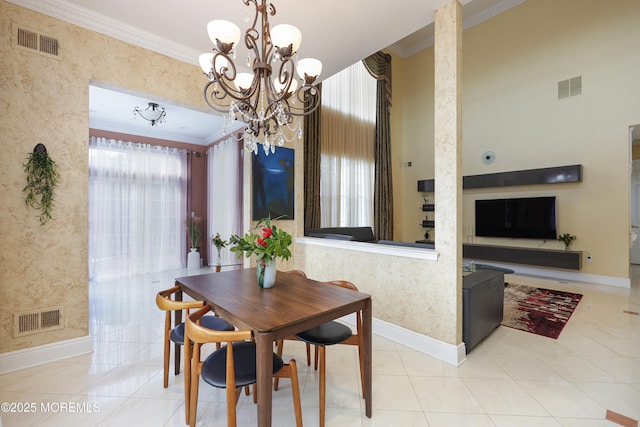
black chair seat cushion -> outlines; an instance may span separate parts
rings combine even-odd
[[[202,326],[208,329],[222,331],[233,331],[235,328],[230,323],[223,319],[219,317],[215,316],[203,316],[201,319],[201,326]],[[170,340],[179,345],[184,345],[184,329],[185,327],[184,322],[174,328],[171,332],[170,336]]]
[[[305,342],[316,345],[331,345],[340,343],[352,336],[352,330],[347,326],[335,321],[330,321],[297,334],[294,335],[299,339]]]
[[[254,342],[237,342],[232,344],[234,361],[236,387],[241,387],[256,383],[256,346]],[[224,346],[207,357],[202,366],[201,375],[204,381],[213,386],[219,388],[226,388],[226,368],[227,346]],[[276,373],[284,366],[283,361],[277,354],[273,353],[273,372]]]

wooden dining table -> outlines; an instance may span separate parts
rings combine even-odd
[[[272,412],[272,378],[273,374],[272,355],[274,342],[323,323],[361,310],[364,359],[364,395],[366,416],[370,418],[372,414],[372,303],[370,295],[305,278],[299,275],[278,271],[274,287],[269,289],[260,288],[257,283],[255,267],[237,270],[176,278],[176,285],[180,286],[183,292],[195,299],[205,301],[212,306],[215,313],[233,324],[239,329],[248,329],[253,331],[257,350],[257,384],[258,426],[264,427],[271,426]]]

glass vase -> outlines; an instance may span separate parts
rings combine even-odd
[[[276,271],[276,262],[275,258],[264,258],[257,261],[256,264],[256,270],[257,280],[260,287],[266,289],[271,288],[275,285]]]

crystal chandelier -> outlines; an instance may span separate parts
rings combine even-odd
[[[236,49],[241,37],[241,30],[231,22],[223,20],[215,20],[208,23],[207,30],[214,47],[212,53],[205,53],[199,56],[200,65],[209,80],[204,89],[204,99],[212,109],[225,114],[225,132],[231,120],[240,120],[245,123],[244,134],[245,149],[256,153],[261,143],[266,154],[275,152],[275,148],[294,138],[287,139],[282,128],[287,128],[301,139],[302,131],[299,120],[297,128],[291,127],[295,116],[304,116],[316,110],[321,101],[315,82],[322,69],[321,61],[313,58],[300,59],[295,64],[294,59],[301,43],[302,33],[295,27],[284,23],[270,28],[268,17],[277,14],[274,5],[264,0],[242,0],[246,6],[253,4],[255,11],[252,25],[244,32],[244,43],[248,51],[246,62],[253,73],[239,72],[235,63]],[[260,17],[260,28],[256,27]]]
[[[165,121],[166,113],[165,108],[160,106],[156,103],[149,102],[147,108],[143,110],[136,106],[133,111],[134,116],[139,115],[144,119],[150,122],[150,126],[155,126]]]

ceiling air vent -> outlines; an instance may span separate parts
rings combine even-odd
[[[14,24],[14,45],[20,48],[51,57],[59,58],[59,43],[58,39],[39,33],[37,31],[21,26]]]
[[[62,329],[64,324],[63,319],[63,306],[51,307],[38,310],[25,311],[14,313],[14,332],[13,336],[17,337],[54,330]]]
[[[582,76],[579,76],[561,81],[558,82],[558,100],[564,99],[582,94]]]

